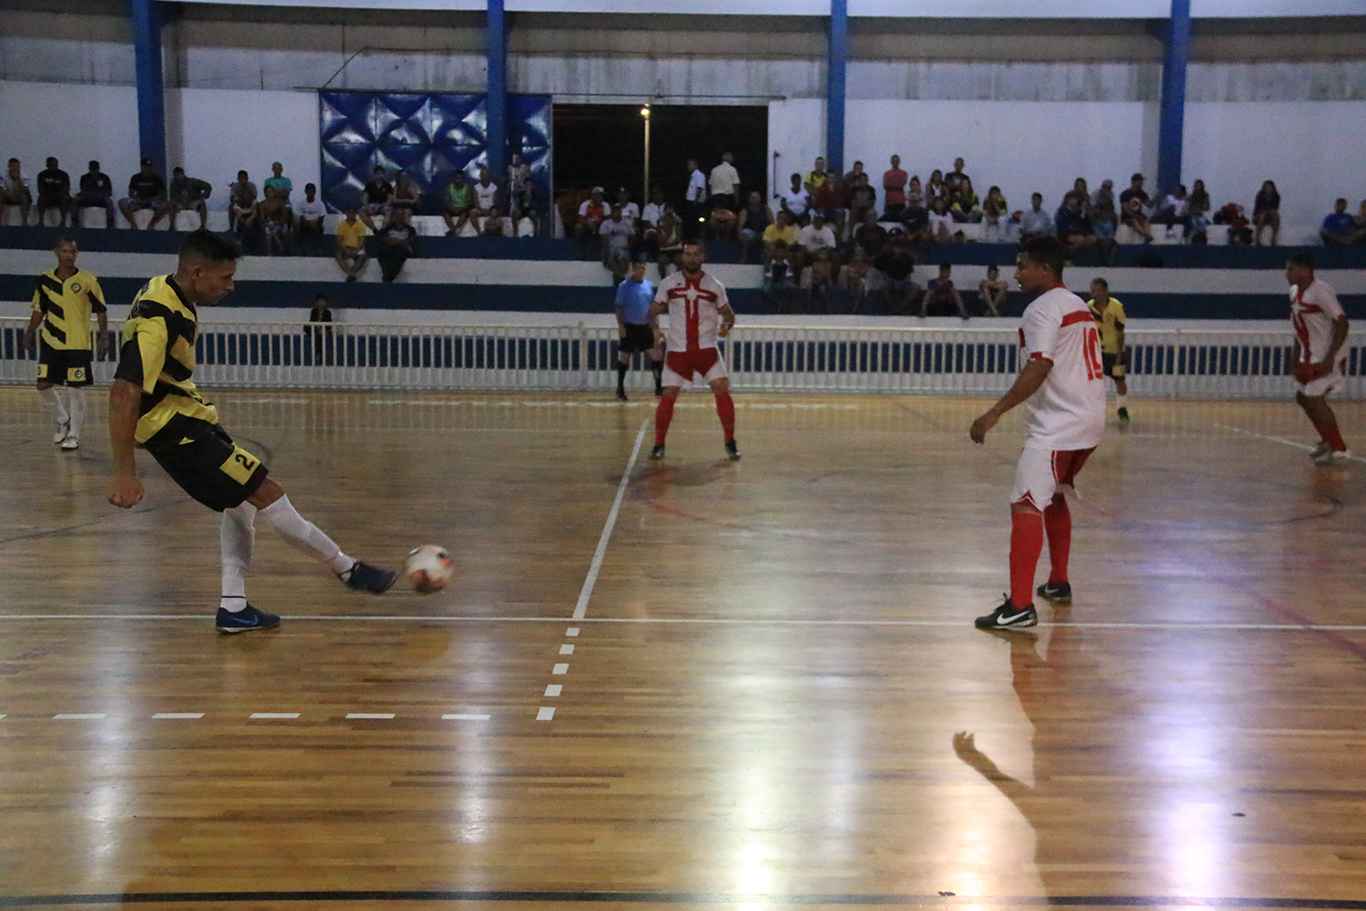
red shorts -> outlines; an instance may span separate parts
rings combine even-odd
[[[727,376],[726,368],[717,348],[711,347],[688,352],[669,351],[666,356],[663,379],[663,386],[681,386],[692,382],[695,375],[701,375],[704,381],[708,383]]]

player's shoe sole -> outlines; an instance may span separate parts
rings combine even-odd
[[[1072,591],[1069,583],[1063,583],[1056,585],[1046,583],[1036,588],[1036,594],[1051,603],[1065,605],[1072,603]]]
[[[989,614],[976,618],[975,623],[976,628],[986,630],[999,630],[1024,628],[1036,626],[1038,621],[1037,613],[1032,605],[1022,608],[1016,608],[1007,597],[1001,605]]]
[[[278,628],[280,621],[279,616],[258,610],[249,604],[240,612],[230,612],[220,607],[217,612],[215,625],[219,632],[229,634]]]
[[[1315,456],[1313,460],[1315,464],[1323,466],[1343,463],[1351,459],[1352,455],[1350,450],[1329,450],[1317,456]]]
[[[392,587],[398,576],[397,572],[390,570],[386,570],[370,565],[358,560],[352,567],[343,582],[349,589],[377,595],[385,592]]]

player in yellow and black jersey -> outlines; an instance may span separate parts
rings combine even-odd
[[[257,609],[246,601],[246,579],[253,553],[255,522],[258,514],[291,544],[327,564],[348,588],[379,594],[391,587],[397,574],[350,558],[323,532],[297,512],[281,486],[270,477],[260,457],[236,444],[220,425],[217,409],[198,391],[193,381],[199,307],[215,304],[232,291],[239,250],[233,242],[201,230],[190,235],[182,246],[176,273],[151,278],[135,298],[122,332],[119,361],[110,395],[110,429],[113,469],[109,500],[115,506],[131,508],[143,498],[143,488],[136,476],[134,448],[140,444],[192,498],[222,514],[220,537],[223,587],[215,625],[225,633],[277,627],[280,617]]]
[[[1125,344],[1126,315],[1122,303],[1116,298],[1110,296],[1107,279],[1097,277],[1091,282],[1090,289],[1092,297],[1087,303],[1092,315],[1098,324],[1101,338],[1103,373],[1115,381],[1117,394],[1118,417],[1121,425],[1128,425],[1131,419],[1127,409],[1127,378],[1128,353]]]
[[[104,294],[95,275],[76,266],[79,250],[74,239],[60,238],[54,246],[57,266],[35,278],[30,320],[24,337],[25,347],[31,347],[37,337],[41,342],[37,372],[37,389],[54,416],[55,430],[53,441],[65,450],[77,450],[85,412],[84,388],[92,383],[93,349],[96,339],[101,355],[107,354],[107,320]],[[99,334],[93,337],[90,324],[92,315],[98,320]]]

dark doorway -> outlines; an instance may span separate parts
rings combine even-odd
[[[766,173],[768,111],[766,106],[703,106],[655,104],[651,106],[651,183],[664,188],[665,198],[676,206],[682,204],[686,181],[686,159],[696,157],[704,174],[721,161],[722,152],[732,151],[744,191],[759,189],[767,196]],[[626,186],[633,200],[642,203],[644,171],[644,130],[640,104],[555,104],[553,112],[554,183],[557,193],[585,193],[597,184],[605,188],[613,199],[617,187]]]

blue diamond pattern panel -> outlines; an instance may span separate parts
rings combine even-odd
[[[416,179],[425,192],[424,208],[435,210],[451,173],[458,170],[477,180],[479,168],[487,162],[486,94],[357,92],[319,92],[322,199],[332,212],[360,203],[363,186],[377,164],[391,171],[403,170]],[[550,95],[508,95],[508,138],[510,151],[519,151],[530,167],[536,209],[548,210],[551,167],[551,99]],[[506,174],[494,174],[494,179],[504,184]]]

